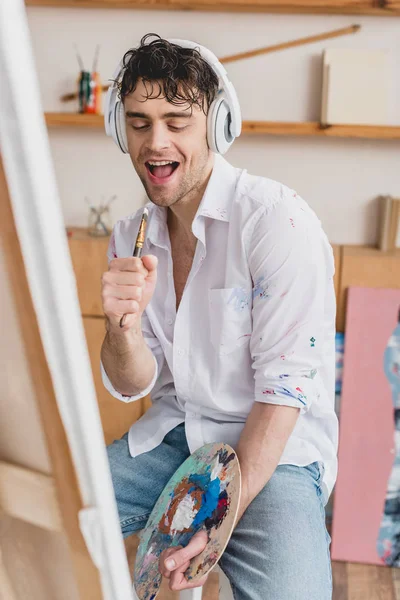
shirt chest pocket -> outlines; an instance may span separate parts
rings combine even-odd
[[[210,330],[211,343],[218,354],[223,355],[229,354],[241,348],[245,348],[249,343],[252,331],[251,304],[252,292],[243,288],[227,288],[223,289],[215,289],[209,290],[209,298]]]

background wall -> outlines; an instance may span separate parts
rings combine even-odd
[[[96,43],[101,44],[98,70],[104,82],[111,77],[118,62],[126,50],[136,45],[144,33],[155,32],[163,36],[192,39],[210,48],[219,57],[296,38],[315,34],[357,23],[363,25],[360,33],[228,64],[228,73],[237,90],[245,120],[318,121],[320,114],[322,50],[327,47],[380,48],[389,51],[391,79],[390,124],[400,125],[400,18],[314,15],[284,15],[90,9],[30,7],[28,15],[45,111],[77,111],[77,103],[62,104],[59,100],[61,94],[75,90],[78,70],[74,47],[77,43],[87,69],[91,68]],[[332,243],[374,244],[376,240],[378,209],[376,198],[380,193],[400,196],[400,141],[254,136],[243,135],[233,146],[226,156],[231,163],[252,173],[279,180],[293,188],[306,199],[319,216]],[[130,162],[101,130],[49,129],[52,149],[66,224],[84,226],[87,222],[87,206],[84,201],[85,194],[97,204],[103,194],[108,197],[115,193],[119,196],[112,206],[113,221],[136,210],[145,200],[144,191]]]

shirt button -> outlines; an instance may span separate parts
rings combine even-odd
[[[173,323],[173,319],[169,318],[167,320],[167,324],[170,325],[174,324]]]

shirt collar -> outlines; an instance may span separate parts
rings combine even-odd
[[[215,160],[213,170],[208,183],[205,193],[201,202],[194,220],[201,216],[207,217],[222,221],[229,222],[232,203],[236,185],[237,179],[236,169],[232,166],[220,155],[215,155]]]
[[[166,239],[167,217],[167,208],[159,207],[150,202],[146,206],[149,210],[149,222],[147,227],[146,244],[151,243],[158,246],[165,246],[167,242]]]

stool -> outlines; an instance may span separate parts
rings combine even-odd
[[[219,577],[219,595],[218,600],[234,600],[230,584],[228,579],[221,569],[217,566],[213,571],[218,573]],[[179,600],[202,600],[202,594],[203,588],[200,587],[187,590],[181,591],[179,595]]]

